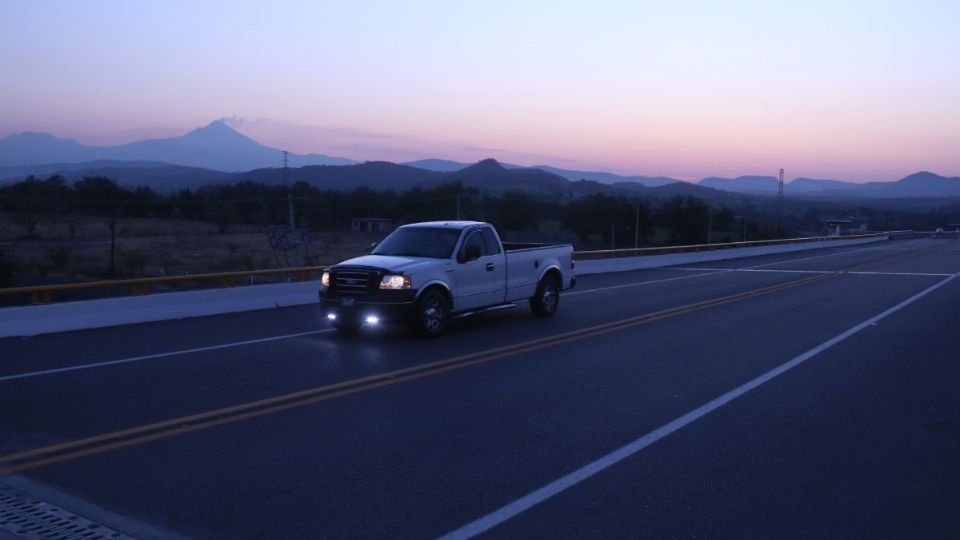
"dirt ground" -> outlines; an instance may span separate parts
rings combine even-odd
[[[327,265],[365,253],[372,242],[379,241],[384,235],[371,233],[302,231],[286,235],[286,241],[281,243],[280,232],[253,226],[235,226],[220,234],[215,223],[168,219],[118,219],[115,229],[113,272],[111,269],[110,219],[93,217],[45,217],[36,224],[34,238],[26,238],[21,217],[0,213],[0,263],[13,271],[14,286],[24,285],[26,281],[48,283],[98,280],[112,277],[117,278],[183,275],[217,272],[253,270],[294,266]]]

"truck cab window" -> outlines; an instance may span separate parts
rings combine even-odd
[[[485,245],[485,255],[492,255],[500,253],[500,246],[492,230],[488,228],[485,228],[480,231]]]
[[[464,261],[472,260],[474,258],[483,256],[487,254],[484,244],[483,238],[480,231],[476,231],[469,234],[469,235],[464,242],[461,251],[461,260]],[[476,257],[467,256],[472,252]]]

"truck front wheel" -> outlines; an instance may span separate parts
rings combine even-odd
[[[444,329],[447,323],[449,315],[446,298],[440,293],[434,290],[428,290],[421,295],[417,302],[416,306],[414,324],[416,329],[421,336],[430,338],[438,336]]]
[[[551,276],[547,276],[542,279],[537,288],[535,294],[530,300],[530,306],[532,311],[537,315],[545,317],[552,316],[557,310],[559,303],[559,296],[560,288],[559,284],[555,278]]]

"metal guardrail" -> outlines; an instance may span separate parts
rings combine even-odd
[[[149,295],[154,285],[204,281],[219,281],[220,288],[230,288],[236,286],[238,278],[288,274],[296,281],[308,281],[310,274],[319,274],[328,267],[322,266],[302,267],[172,276],[139,278],[10,288],[0,288],[0,295],[30,295],[32,305],[50,304],[53,300],[53,293],[73,290],[115,287],[130,287],[132,296]],[[816,237],[678,246],[586,251],[578,251],[574,253],[578,260],[595,260],[615,258],[673,254],[813,242],[844,240],[885,236],[892,238],[894,233],[906,233],[913,234],[913,231],[893,231],[849,236],[827,237]]]

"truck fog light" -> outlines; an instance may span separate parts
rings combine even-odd
[[[334,313],[328,313],[327,316],[328,320],[335,320],[337,319],[337,315]]]
[[[375,325],[379,323],[379,318],[374,315],[370,315],[365,318],[366,323],[371,325]]]

